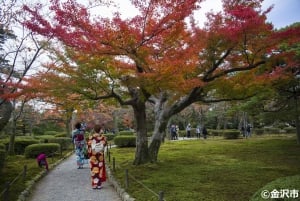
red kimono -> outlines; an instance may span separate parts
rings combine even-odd
[[[105,168],[104,151],[97,153],[92,149],[92,144],[95,143],[102,143],[104,146],[105,147],[107,143],[106,138],[105,136],[101,134],[96,133],[91,136],[89,136],[88,143],[88,155],[90,160],[89,165],[90,163],[91,175],[91,180],[92,188],[97,189],[98,189],[102,188],[101,184],[106,181],[106,172]]]

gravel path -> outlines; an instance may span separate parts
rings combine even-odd
[[[75,153],[68,158],[63,161],[57,166],[53,169],[36,184],[28,201],[93,201],[121,201],[121,200],[116,191],[109,180],[103,183],[103,188],[99,190],[92,189],[90,182],[90,170],[87,163],[85,164],[83,169],[77,169],[75,155]]]

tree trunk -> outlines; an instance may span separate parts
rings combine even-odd
[[[8,122],[11,116],[13,109],[12,103],[8,101],[4,101],[1,105],[0,103],[0,131],[4,129],[4,128]],[[1,102],[2,102],[1,98],[0,101]]]
[[[17,121],[14,117],[12,124],[12,132],[10,136],[10,139],[8,149],[8,154],[11,155],[15,155],[14,146],[15,142],[16,130],[16,123]]]
[[[294,96],[295,104],[295,108],[296,106],[295,111],[295,118],[296,130],[297,140],[297,144],[300,145],[300,129],[299,114],[298,103],[298,99],[297,95]]]
[[[161,117],[155,120],[155,124],[154,131],[152,137],[151,142],[149,146],[149,154],[151,158],[151,162],[157,162],[159,149],[160,149],[160,146],[163,140],[166,135],[165,134],[168,121],[169,118],[167,117],[163,117],[162,113],[161,116]]]
[[[132,105],[134,111],[134,115],[136,122],[136,130],[137,134],[136,143],[136,148],[135,159],[133,163],[134,165],[138,165],[150,162],[150,159],[148,149],[147,129],[146,122],[146,107],[145,102],[139,101],[137,101],[137,103]]]
[[[198,90],[194,90],[191,94],[172,104],[168,103],[168,98],[166,94],[161,94],[160,98],[159,99],[155,99],[155,124],[154,131],[151,142],[149,146],[149,153],[152,162],[156,162],[158,158],[158,154],[160,147],[162,141],[165,135],[165,132],[167,128],[168,120],[174,115],[180,112],[185,108],[195,101],[197,100],[197,96],[199,92]]]

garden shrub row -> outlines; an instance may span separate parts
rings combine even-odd
[[[71,145],[73,144],[71,138],[67,137],[55,137],[57,138],[52,138],[48,139],[48,142],[51,143],[56,143],[60,144],[61,149],[64,150],[68,150]]]
[[[39,144],[34,144],[30,145],[25,148],[25,154],[24,152],[25,158],[36,158],[40,153],[44,153],[48,156],[50,156],[54,153],[60,153],[61,151],[61,149],[60,144],[56,143],[43,143]]]
[[[240,135],[240,131],[238,130],[225,130],[224,129],[223,134],[224,139],[238,139]]]
[[[20,139],[18,136],[15,140],[14,146],[14,150],[15,154],[19,155],[23,154],[25,149],[28,145],[35,144],[39,143],[39,140],[32,138],[25,138],[21,137]],[[4,141],[3,142],[5,146],[5,150],[8,150],[9,143],[9,139],[8,139]]]
[[[118,135],[123,136],[123,135],[128,136],[133,136],[134,134],[134,132],[129,130],[125,130],[123,131],[119,131]]]

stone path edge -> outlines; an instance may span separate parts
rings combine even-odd
[[[17,201],[26,201],[29,196],[32,192],[34,185],[41,179],[45,176],[47,175],[47,170],[43,169],[45,170],[42,171],[38,174],[32,179],[31,180],[26,182],[25,185],[27,186],[25,190],[22,192],[20,194]],[[53,164],[49,165],[50,172],[54,167],[55,167],[61,163],[62,161],[71,156],[74,152],[72,151],[63,156],[60,160],[57,161]]]
[[[112,173],[109,167],[109,165],[106,166],[107,175],[109,180],[112,184],[122,201],[135,201],[135,198],[133,198],[128,194],[124,188],[121,188],[120,184],[117,182]],[[31,180],[26,182],[26,188],[19,196],[17,201],[26,201],[29,196],[32,192],[34,185],[41,179],[48,174],[46,170],[43,170]],[[58,165],[64,160],[72,155],[74,152],[72,151],[63,156],[63,158],[62,158],[53,164],[51,164],[49,169],[51,170],[52,169]]]

